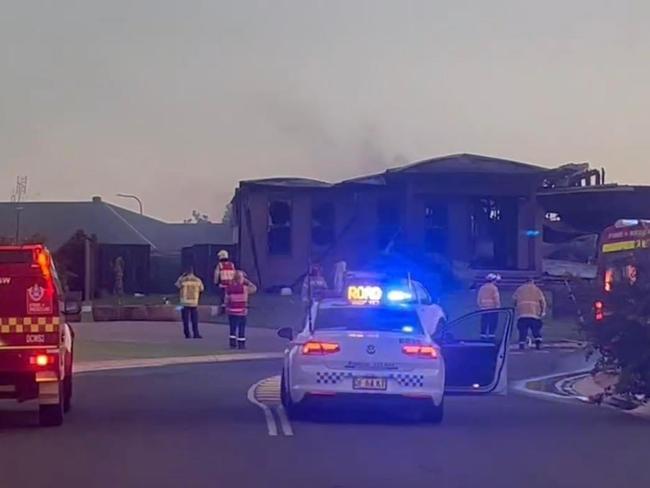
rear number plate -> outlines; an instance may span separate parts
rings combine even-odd
[[[382,391],[387,389],[387,382],[386,378],[366,377],[353,377],[353,389],[358,390],[380,390]]]

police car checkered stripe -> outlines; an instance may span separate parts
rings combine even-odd
[[[0,334],[27,333],[51,333],[55,332],[58,325],[60,325],[60,317],[0,317]]]
[[[406,387],[424,387],[424,375],[399,374],[394,374],[390,376],[401,386]]]
[[[340,382],[347,377],[352,377],[351,373],[335,372],[316,372],[316,383],[321,384],[336,384]]]
[[[424,375],[418,375],[394,373],[386,376],[385,377],[393,380],[403,387],[421,388],[424,387]],[[325,372],[316,372],[316,384],[337,384],[348,378],[355,376],[351,373],[341,372],[332,372],[329,371]]]

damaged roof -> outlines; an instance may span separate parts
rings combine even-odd
[[[294,177],[277,177],[273,178],[269,178],[252,180],[245,180],[240,183],[246,185],[273,186],[303,188],[324,188],[333,187],[332,183],[322,181],[313,179]]]
[[[552,169],[520,162],[480,155],[468,154],[464,153],[439,157],[416,162],[403,166],[389,169],[380,173],[365,175],[332,183],[313,179],[294,177],[281,177],[241,181],[241,185],[273,186],[287,188],[329,188],[351,184],[380,186],[386,184],[386,177],[395,174],[409,174],[413,173],[422,174],[460,173],[473,174],[502,174],[525,175],[539,175],[552,172]]]
[[[400,167],[388,169],[387,173],[391,174],[396,173],[423,173],[427,174],[446,173],[479,173],[502,174],[537,174],[549,171],[548,168],[510,160],[491,157],[487,156],[470,154],[455,154],[416,162]]]

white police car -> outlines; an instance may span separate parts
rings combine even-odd
[[[281,329],[277,334],[292,341],[285,352],[281,384],[282,402],[289,415],[295,418],[313,403],[340,400],[387,401],[404,400],[420,410],[429,421],[439,422],[443,419],[444,395],[450,393],[482,394],[505,391],[507,387],[507,341],[512,327],[513,313],[510,309],[475,312],[437,328],[432,336],[425,328],[412,298],[412,288],[383,288],[378,285],[348,285],[346,298],[330,298],[314,302],[303,329],[294,339],[292,328]],[[480,337],[480,323],[486,313],[498,314],[497,338],[488,341]]]

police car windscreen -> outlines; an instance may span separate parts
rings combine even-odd
[[[338,308],[320,308],[313,327],[317,330],[339,330],[362,331],[397,332],[412,334],[423,334],[423,330],[418,318],[417,314],[414,310],[398,308],[393,309],[389,308],[360,307],[356,308],[352,307]]]

